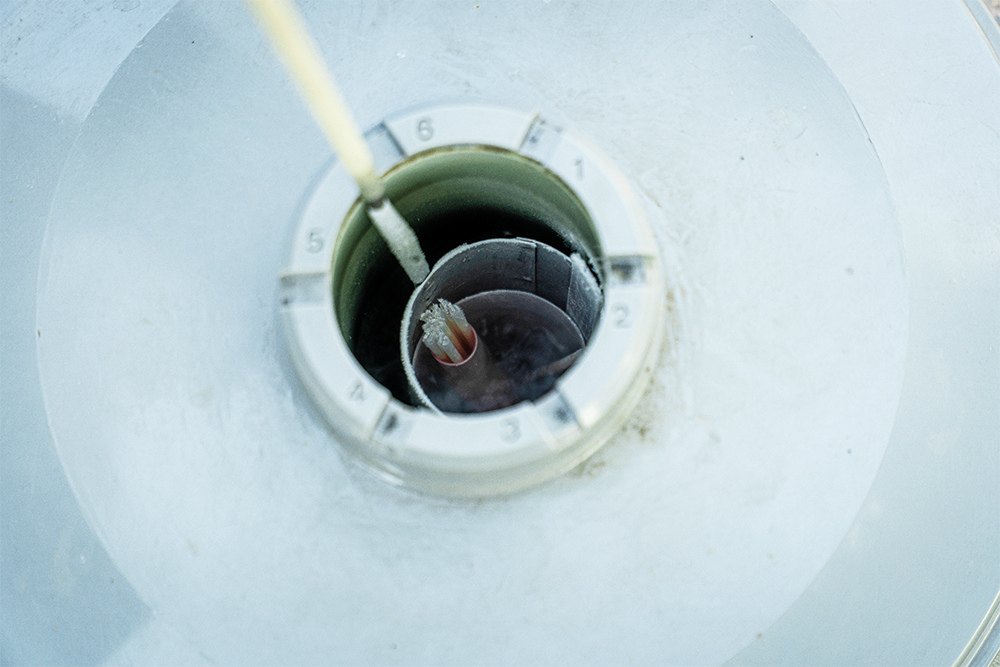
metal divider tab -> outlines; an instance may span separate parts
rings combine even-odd
[[[538,116],[532,124],[518,150],[522,154],[543,163],[548,163],[562,139],[562,128],[555,125]]]

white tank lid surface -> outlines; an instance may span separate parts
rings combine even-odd
[[[1000,29],[978,0],[901,8],[890,3],[528,3],[303,3],[302,12],[362,128],[393,203],[413,227],[435,269],[421,291],[392,291],[376,236],[357,204],[358,187],[337,161],[242,3],[117,0],[56,8],[24,1],[2,5],[0,303],[0,501],[0,661],[4,664],[480,664],[988,664],[1000,646],[996,599],[1000,584],[1000,178]],[[422,302],[492,271],[464,274],[452,266],[484,248],[525,271],[522,290],[550,294],[581,332],[584,350],[541,398],[482,414],[441,413],[408,386],[401,349],[413,354]],[[464,207],[488,212],[479,229],[449,223]]]

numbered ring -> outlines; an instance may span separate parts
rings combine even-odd
[[[419,172],[432,181],[486,160],[481,179],[515,178],[517,192],[531,191],[537,181],[538,211],[532,213],[586,258],[601,277],[602,311],[583,355],[542,398],[493,412],[457,415],[439,414],[409,405],[372,377],[358,358],[359,343],[353,328],[352,302],[359,290],[356,247],[369,238],[356,184],[339,162],[331,163],[305,198],[295,230],[290,261],[280,280],[280,306],[291,356],[302,383],[340,442],[368,466],[393,482],[435,493],[472,497],[508,493],[542,482],[581,463],[606,441],[634,408],[653,370],[662,332],[662,283],[657,253],[644,206],[611,162],[582,137],[532,114],[483,105],[447,105],[390,116],[366,134],[380,170],[386,173],[387,192],[400,209],[413,191],[397,200],[394,195]],[[580,212],[560,217],[559,202],[565,199]],[[499,181],[482,189],[484,198],[504,189]],[[448,183],[422,183],[428,192]],[[462,202],[476,197],[475,190],[463,193]],[[427,236],[415,223],[418,238]]]

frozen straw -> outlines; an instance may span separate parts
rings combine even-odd
[[[423,342],[440,362],[460,363],[465,360],[475,351],[477,342],[475,332],[468,322],[463,312],[459,307],[444,299],[439,299],[437,303],[431,305],[420,317],[423,324]]]
[[[375,169],[372,154],[303,20],[290,0],[246,0],[297,85],[313,116],[341,161],[358,184],[372,221],[414,284],[422,282],[429,272],[428,265],[415,234],[386,197],[383,184]]]
[[[430,380],[431,393],[460,412],[479,412],[503,408],[516,403],[518,398],[508,376],[494,358],[484,341],[470,324],[461,307],[444,299],[439,299],[433,303],[419,316],[423,324],[422,341],[437,363],[431,362],[427,365],[416,364],[417,383]]]

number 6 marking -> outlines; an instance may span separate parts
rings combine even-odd
[[[417,137],[423,141],[429,141],[434,135],[434,130],[431,118],[423,118],[417,122]]]

